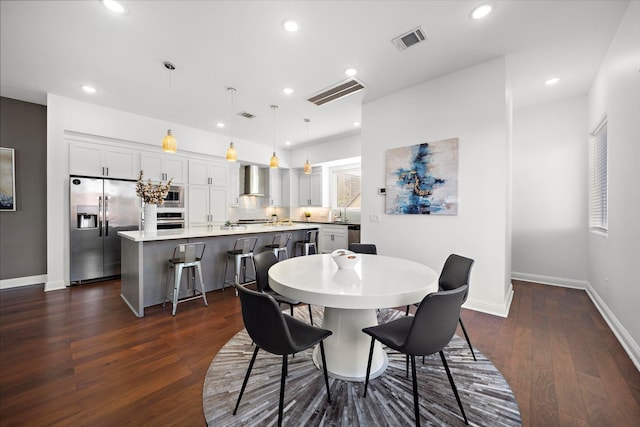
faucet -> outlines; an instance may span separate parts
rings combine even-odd
[[[347,213],[347,207],[344,207],[344,216],[342,216],[342,221],[344,222],[348,222]]]

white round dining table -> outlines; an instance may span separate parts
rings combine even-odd
[[[359,260],[353,269],[339,269],[329,253],[296,257],[278,262],[269,269],[269,283],[271,288],[280,294],[303,302],[324,307],[323,328],[331,330],[333,334],[324,341],[328,374],[335,378],[352,381],[364,381],[370,345],[370,337],[362,332],[362,328],[377,325],[377,309],[383,308],[402,307],[421,301],[428,293],[438,291],[438,274],[431,268],[423,264],[400,258],[378,255],[358,254]],[[387,365],[387,358],[379,343],[375,344],[370,379],[383,373]],[[319,367],[321,362],[315,350],[314,361]]]

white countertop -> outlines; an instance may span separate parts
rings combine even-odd
[[[308,223],[294,223],[290,225],[250,224],[244,228],[229,230],[220,228],[222,224],[190,227],[182,229],[177,229],[159,230],[155,232],[146,232],[138,230],[130,231],[121,231],[117,234],[123,238],[137,242],[173,240],[176,239],[190,239],[208,237],[236,235],[259,233],[277,232],[281,232],[310,229],[318,228],[318,224]]]

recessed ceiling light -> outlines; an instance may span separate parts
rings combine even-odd
[[[286,146],[290,146],[291,144],[291,142],[290,141],[286,141],[285,144]]]
[[[560,78],[558,77],[553,77],[551,78],[550,78],[545,81],[545,85],[550,86],[557,84],[560,80]]]
[[[361,122],[357,121],[355,122],[353,122],[353,126],[358,127],[361,125]]]
[[[104,7],[105,7],[109,10],[115,13],[121,14],[125,14],[128,11],[126,6],[123,2],[115,0],[100,0]]]
[[[219,122],[215,125],[219,128],[224,128],[225,126],[225,124],[221,122]]]
[[[354,68],[348,68],[344,70],[345,75],[346,75],[349,77],[355,76],[357,74],[357,70]]]
[[[81,88],[87,93],[93,94],[96,93],[97,90],[93,87],[88,85],[81,85]]]
[[[282,89],[282,92],[287,95],[289,95],[293,93],[295,91],[292,88],[286,87]]]
[[[300,24],[294,20],[288,19],[284,21],[283,21],[282,25],[285,31],[290,32],[296,32],[300,30]]]
[[[493,10],[493,6],[490,4],[484,4],[475,8],[471,13],[471,18],[476,20],[481,19],[485,17],[490,14]]]

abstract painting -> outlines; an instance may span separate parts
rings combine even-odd
[[[386,202],[385,213],[392,214],[458,215],[458,137],[434,142],[429,142],[386,150]]]
[[[14,149],[0,147],[0,211],[16,211],[15,198],[15,153]]]

